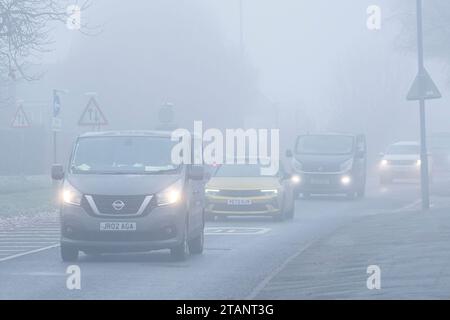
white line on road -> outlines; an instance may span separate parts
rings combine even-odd
[[[8,244],[44,244],[55,243],[55,241],[59,241],[59,239],[55,239],[54,241],[8,241],[0,243],[3,245]]]
[[[290,256],[281,264],[273,270],[260,282],[256,286],[245,299],[247,300],[251,300],[255,299],[273,278],[278,274],[293,260],[300,255],[313,244],[320,239],[316,238],[301,248],[301,249]],[[387,211],[387,213],[392,212],[394,213],[410,209],[421,203],[421,199],[414,201],[411,203],[397,209]],[[383,213],[386,213],[384,210]]]
[[[14,255],[9,256],[4,258],[0,258],[0,262],[1,262],[14,259],[20,257],[27,255],[36,253],[54,248],[58,247],[60,245],[58,244],[54,244],[52,245],[34,250],[21,253]]]
[[[317,240],[313,240],[292,255],[288,257],[285,261],[266,276],[250,293],[245,299],[248,300],[253,300],[267,285],[275,276],[279,273],[294,259],[300,255]]]

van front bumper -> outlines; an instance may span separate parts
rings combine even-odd
[[[186,217],[186,211],[183,205],[158,207],[153,208],[148,212],[141,216],[134,216],[130,217],[122,216],[118,217],[110,216],[94,216],[87,213],[81,206],[63,205],[60,213],[61,223],[61,244],[67,246],[71,246],[83,251],[121,252],[134,251],[146,251],[172,248],[182,243],[184,237]],[[130,231],[103,231],[99,229],[102,222],[123,222],[136,224],[136,230]]]
[[[332,173],[328,174],[326,173],[322,174],[308,173],[298,173],[300,177],[300,183],[296,187],[296,192],[299,193],[331,194],[336,193],[345,193],[354,191],[358,185],[359,181],[350,173]]]

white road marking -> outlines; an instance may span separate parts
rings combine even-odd
[[[60,238],[58,237],[38,238],[32,237],[15,237],[1,238],[0,236],[0,242],[7,242],[13,240],[23,240],[31,242],[35,242],[32,240],[57,240]]]
[[[43,244],[56,243],[54,242],[60,239],[55,239],[55,241],[12,241],[2,242],[2,244]]]
[[[266,233],[270,231],[271,230],[270,228],[256,227],[208,227],[206,228],[205,229],[205,235],[258,235]]]
[[[259,294],[275,276],[279,273],[294,259],[300,255],[317,240],[315,239],[290,256],[281,264],[266,276],[250,293],[245,299],[248,300],[252,300],[258,296]]]
[[[14,259],[20,257],[27,255],[36,253],[54,248],[58,247],[60,245],[58,244],[54,244],[49,246],[48,246],[34,250],[21,253],[20,253],[3,258],[0,258],[0,262],[1,262]]]
[[[10,246],[12,245],[1,245],[0,243],[0,248],[39,248],[40,246],[32,245],[22,246],[14,245]]]

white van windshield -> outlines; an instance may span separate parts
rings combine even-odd
[[[171,150],[175,142],[167,138],[155,137],[92,137],[79,139],[75,148],[70,168],[72,173],[81,174],[142,174],[163,173],[177,170],[178,166],[173,164],[171,160]]]
[[[354,137],[345,135],[306,135],[298,137],[296,148],[296,153],[299,154],[322,155],[336,155],[349,154],[353,152],[354,148]]]

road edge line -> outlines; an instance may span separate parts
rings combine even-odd
[[[0,262],[2,262],[10,260],[24,256],[31,254],[37,253],[43,251],[59,247],[59,244],[54,244],[49,246],[40,248],[34,250],[21,253],[3,258],[0,258]]]
[[[273,270],[261,281],[260,281],[244,299],[245,300],[252,300],[257,297],[257,296],[275,276],[279,274],[290,262],[300,255],[306,250],[313,244],[321,238],[316,238],[301,248],[301,249],[290,256],[281,264]],[[388,211],[384,211],[383,214],[395,213],[408,210],[421,203],[421,199],[417,199],[412,202],[406,205],[399,208],[390,210]]]

